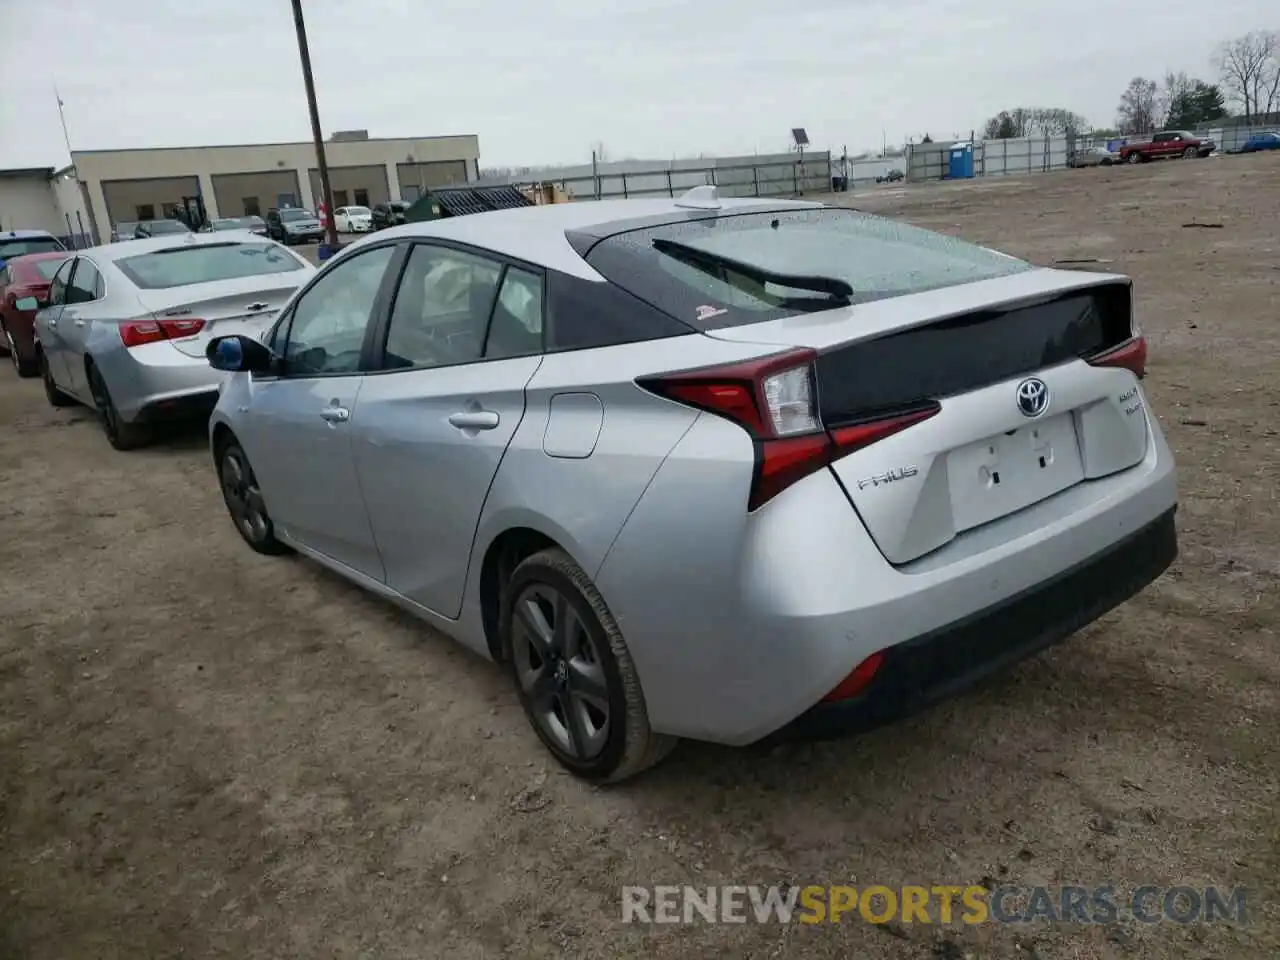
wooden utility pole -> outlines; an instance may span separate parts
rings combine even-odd
[[[330,183],[322,130],[319,117],[315,89],[302,9],[301,0],[292,0],[292,5],[299,49],[321,184],[321,189],[326,215],[326,241],[332,251],[338,245]]]

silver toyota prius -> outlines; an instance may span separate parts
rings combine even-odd
[[[266,330],[287,298],[316,271],[309,262],[280,245],[244,230],[202,234],[167,235],[80,250],[57,271],[35,320],[37,359],[49,402],[60,407],[77,401],[95,408],[110,444],[124,450],[146,442],[157,423],[207,414],[212,410],[223,375],[209,367],[205,355],[206,343],[215,336],[232,333],[255,334]]]
[[[660,759],[680,737],[738,745],[775,738],[831,736],[881,725],[1058,642],[1148,585],[1177,555],[1175,464],[1142,389],[1147,345],[1134,321],[1131,281],[1121,276],[1053,270],[883,218],[799,201],[727,200],[703,187],[680,199],[585,202],[476,214],[381,231],[343,250],[292,298],[266,337],[216,337],[207,348],[211,366],[231,373],[210,423],[213,458],[231,519],[257,552],[297,551],[406,608],[475,651],[506,663],[533,730],[562,765],[591,780],[622,780]]]

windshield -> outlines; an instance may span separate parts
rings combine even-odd
[[[281,221],[313,220],[317,217],[309,211],[298,209],[279,210],[279,217]]]
[[[190,232],[189,228],[181,222],[176,220],[157,220],[142,223],[143,228],[153,236],[171,234],[186,233]]]
[[[29,237],[19,238],[0,239],[0,260],[6,260],[27,254],[52,252],[61,251],[65,249],[62,243],[53,237]]]
[[[30,265],[36,270],[44,281],[51,281],[59,268],[64,263],[66,258],[58,259],[44,259],[36,261]]]
[[[242,225],[240,221],[233,219],[219,219],[212,222],[212,227],[215,231],[219,231],[241,229]]]
[[[361,206],[347,207],[347,211],[349,215],[360,216],[368,216],[372,214],[369,208]]]
[[[239,222],[246,228],[254,228],[264,226],[264,222],[261,217],[252,215],[250,216],[242,217]]]
[[[301,263],[275,243],[219,243],[181,247],[133,256],[116,261],[116,266],[141,289],[160,289],[246,277],[288,272],[301,269]]]
[[[601,274],[634,295],[697,328],[706,329],[758,322],[848,303],[857,304],[1004,276],[1032,269],[1032,265],[948,236],[855,211],[825,208],[706,217],[619,234],[595,245],[586,258]]]
[[[389,205],[392,210],[397,211],[404,211],[408,209],[410,205],[408,202],[402,201],[392,201]]]

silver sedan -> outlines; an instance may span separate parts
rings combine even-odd
[[[148,238],[86,249],[66,261],[56,273],[35,320],[37,358],[48,399],[56,407],[78,401],[96,409],[109,442],[119,450],[145,443],[156,423],[210,412],[222,379],[205,361],[205,344],[216,335],[240,333],[255,335],[269,326],[278,310],[315,269],[308,261],[279,245],[245,230]]]
[[[214,369],[231,372],[209,424],[224,502],[241,537],[261,554],[295,550],[410,611],[479,653],[505,662],[533,730],[559,762],[585,778],[617,781],[660,759],[678,736],[739,745],[777,736],[823,736],[865,729],[924,706],[1066,637],[1154,580],[1176,554],[1174,462],[1142,389],[1147,345],[1133,323],[1131,282],[1124,277],[1048,269],[901,223],[804,202],[723,199],[707,185],[684,197],[554,204],[427,221],[377,232],[344,248],[295,295],[266,337],[216,337],[207,350]]]

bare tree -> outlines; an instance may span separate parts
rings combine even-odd
[[[1230,100],[1241,105],[1246,123],[1257,115],[1269,113],[1276,106],[1277,96],[1280,92],[1280,33],[1272,31],[1253,31],[1243,36],[1220,44],[1215,54],[1214,62],[1219,72],[1222,88]]]
[[[1135,76],[1122,95],[1118,106],[1117,125],[1122,133],[1142,135],[1153,132],[1158,125],[1162,113],[1158,84],[1154,81]]]

